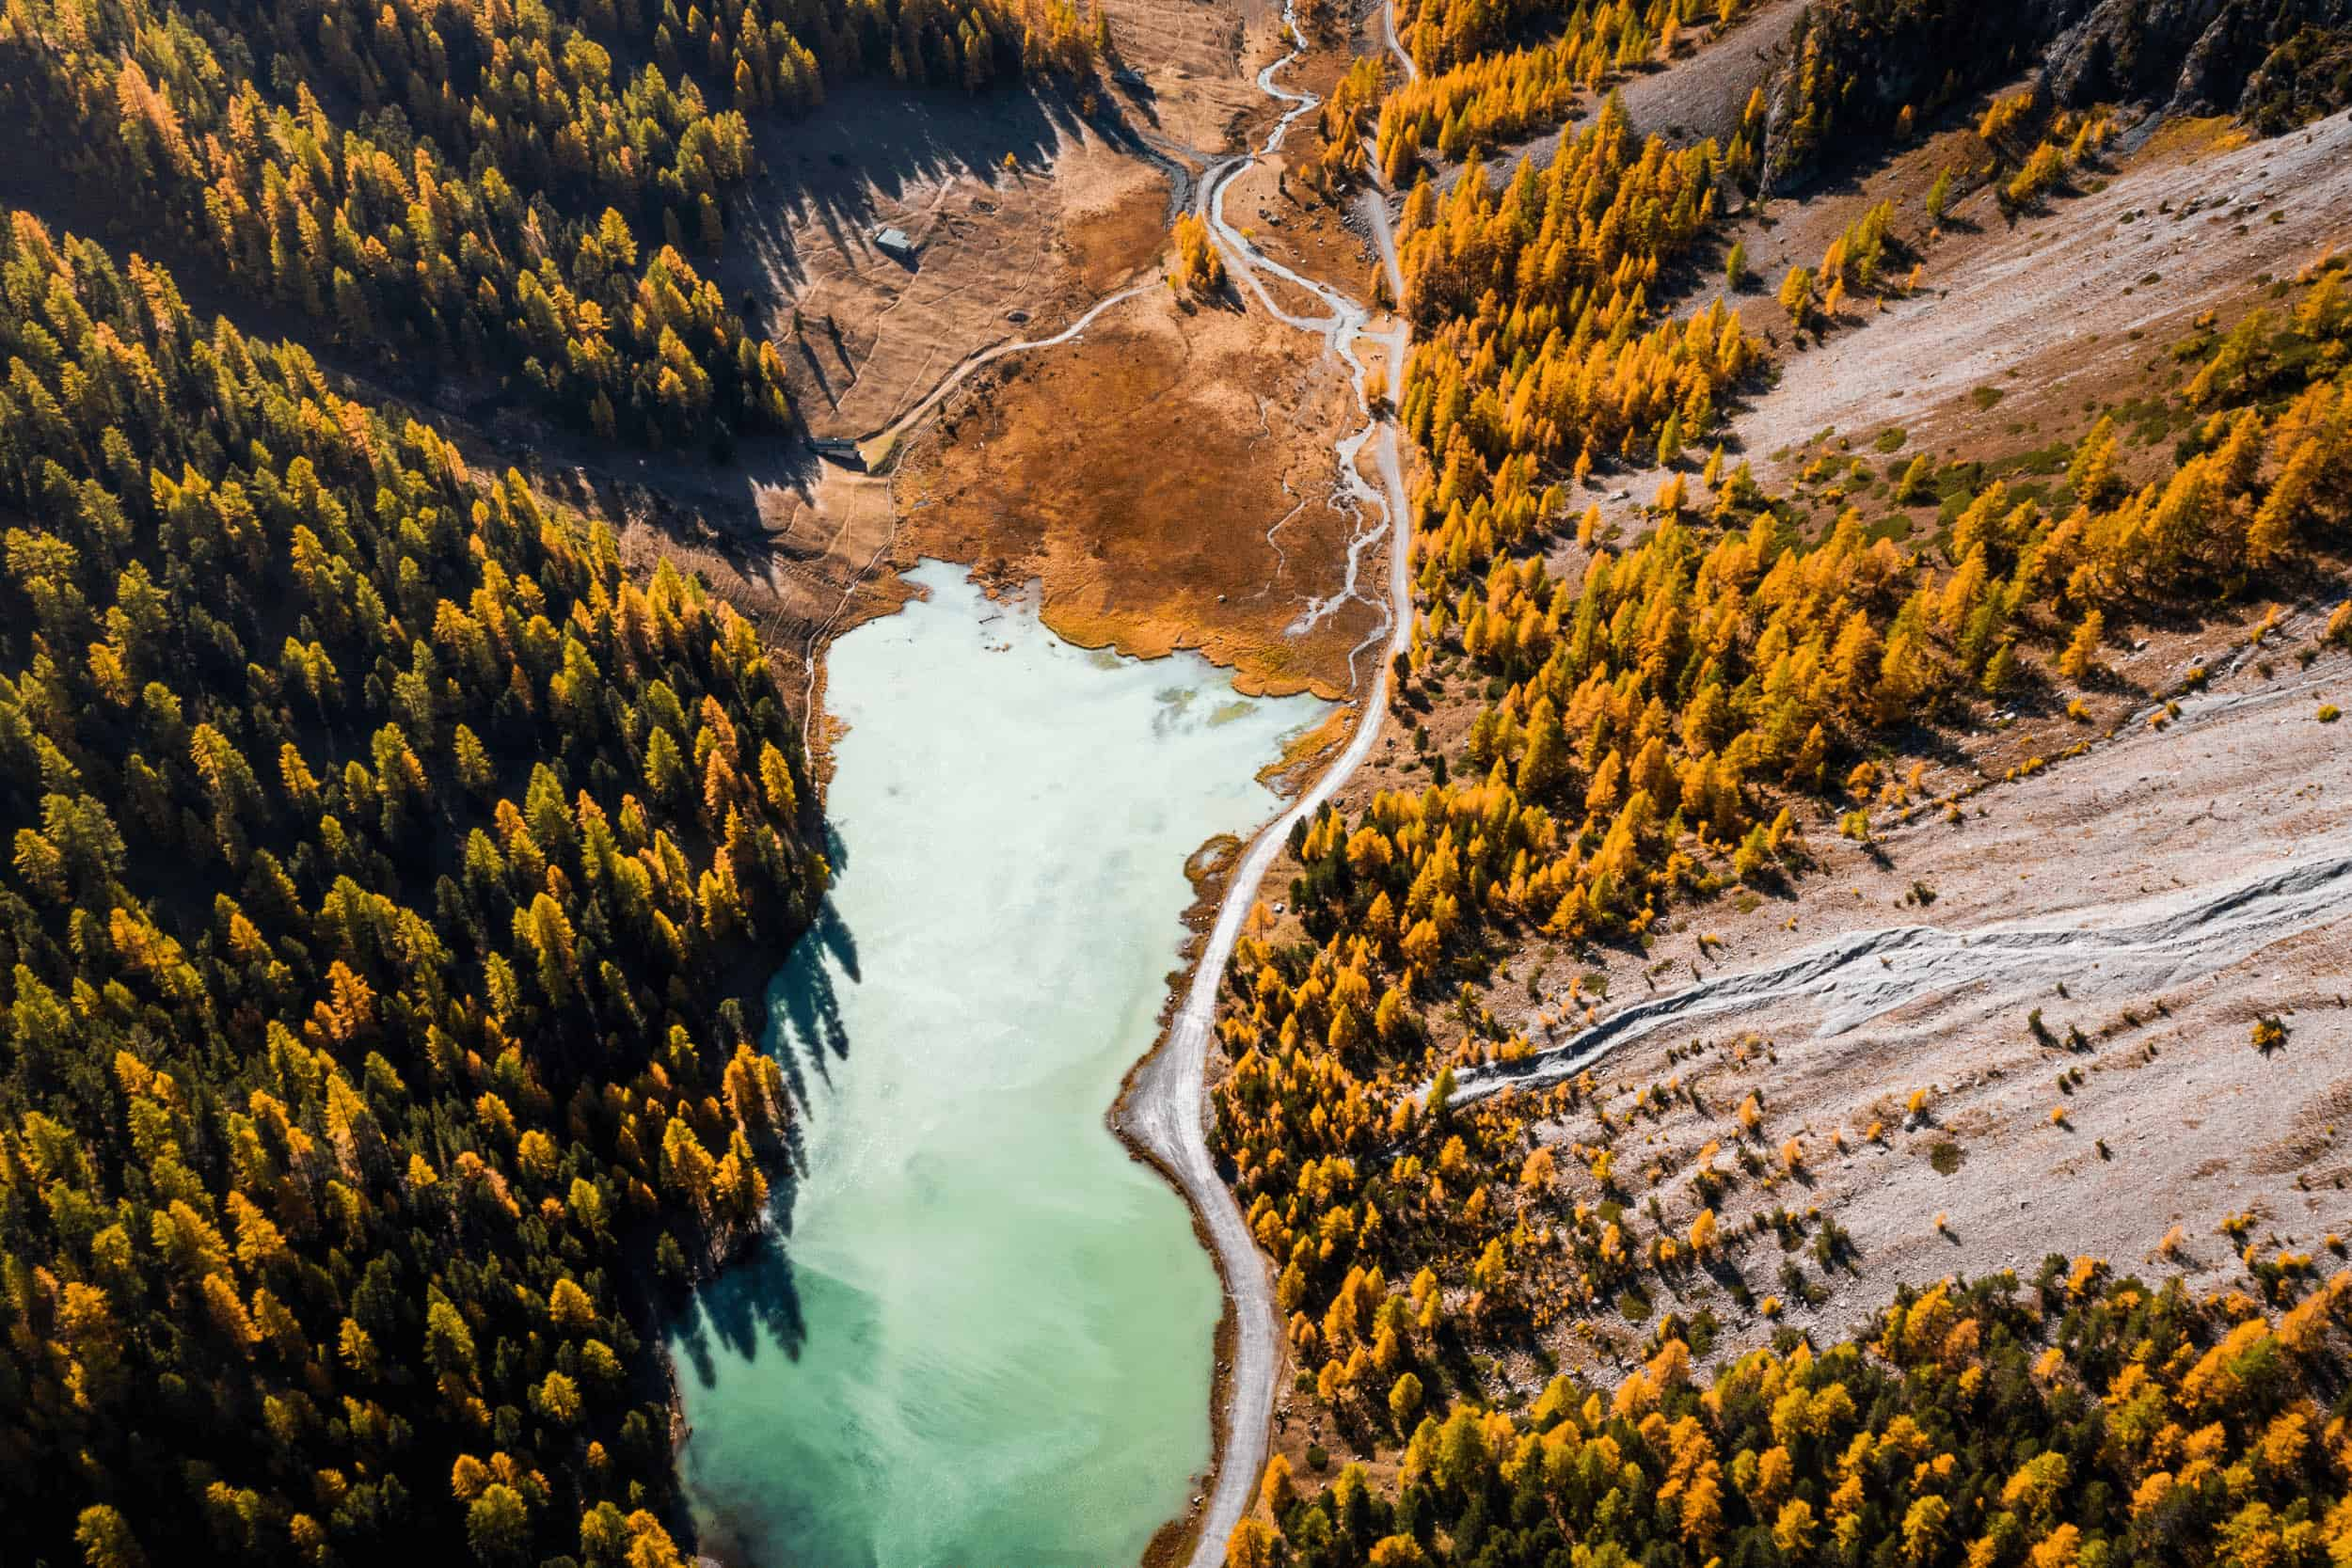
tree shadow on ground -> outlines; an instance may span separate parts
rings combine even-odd
[[[829,245],[845,252],[882,254],[872,240],[881,205],[906,201],[917,187],[965,176],[991,183],[1002,178],[1008,154],[1021,170],[1035,170],[1084,129],[1134,156],[1149,155],[1120,98],[1098,91],[1091,118],[1066,92],[1048,87],[1009,88],[976,95],[950,89],[913,89],[863,82],[834,92],[822,109],[803,119],[760,116],[753,124],[761,174],[730,199],[730,242],[718,268],[728,293],[761,287],[779,297],[807,282],[807,260],[793,237],[794,227],[814,220],[805,243]]]

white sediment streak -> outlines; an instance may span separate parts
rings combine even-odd
[[[1626,1006],[1549,1050],[1513,1063],[1460,1075],[1448,1103],[1458,1105],[1510,1089],[1540,1087],[1575,1077],[1625,1044],[1658,1032],[1788,1002],[1810,1002],[1820,1011],[1817,1037],[1841,1035],[1905,1006],[1979,986],[2020,992],[2064,981],[2074,995],[2148,997],[2212,974],[2296,932],[2342,914],[2352,896],[2352,856],[2334,855],[2283,864],[2234,881],[2109,907],[2093,916],[2077,911],[2063,925],[2045,918],[1960,930],[1915,925],[1847,933],[1818,942],[1762,968],[1720,975]]]

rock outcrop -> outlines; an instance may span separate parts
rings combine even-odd
[[[2256,0],[2102,0],[2058,34],[2045,53],[2047,80],[2055,99],[2070,105],[2120,101],[2141,103],[2173,113],[2238,113],[2249,81],[2276,53],[2305,34],[2321,39],[2352,25],[2352,0],[2290,0],[2285,5]]]
[[[1767,179],[1778,190],[1804,183],[1834,151],[1892,128],[1904,108],[1925,117],[1995,83],[2030,71],[2049,100],[2073,109],[2101,103],[2133,103],[2169,113],[2240,113],[2272,134],[2352,102],[2352,0],[1822,0],[1799,19],[1788,55],[1768,88]]]

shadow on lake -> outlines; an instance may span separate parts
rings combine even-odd
[[[1017,1562],[1027,1568],[1088,1568],[1137,1560],[1208,1458],[1218,1284],[1178,1195],[1110,1137],[1102,1116],[1127,1069],[1151,1045],[1193,894],[1183,863],[1206,838],[1247,832],[1280,804],[1257,775],[1328,708],[1310,698],[1238,699],[1229,676],[1192,654],[1147,664],[1081,650],[1056,638],[1025,605],[989,600],[962,571],[931,562],[910,575],[927,595],[838,641],[829,655],[828,706],[847,726],[827,806],[843,837],[827,845],[841,874],[803,939],[771,958],[764,1044],[783,1072],[804,1134],[761,1247],[710,1283],[670,1327],[681,1411],[692,1433],[678,1460],[686,1502],[706,1545],[733,1560],[882,1568]]]
[[[847,1059],[850,1046],[836,977],[852,985],[863,983],[857,941],[839,912],[838,899],[829,894],[809,930],[801,937],[767,990],[768,1029],[762,1044],[777,1060],[788,1085],[795,1106],[794,1135],[795,1170],[806,1169],[797,1138],[802,1120],[811,1104],[810,1070],[831,1085],[831,1065]],[[850,859],[846,844],[829,825],[827,832],[827,853],[836,887]],[[789,1231],[789,1212],[778,1215],[781,1227]]]
[[[850,1044],[838,987],[862,982],[856,940],[829,895],[811,927],[798,940],[767,992],[768,1023],[761,1044],[777,1061],[787,1085],[793,1112],[785,1134],[787,1161],[773,1176],[769,1206],[771,1222],[746,1252],[696,1291],[691,1306],[673,1323],[673,1348],[699,1384],[708,1388],[718,1381],[717,1349],[752,1363],[771,1343],[797,1362],[807,1341],[807,1321],[788,1248],[795,1199],[808,1163],[803,1127],[811,1101],[810,1072],[831,1086],[831,1065],[848,1059]],[[838,874],[850,858],[845,843],[829,825],[826,831],[828,859]]]

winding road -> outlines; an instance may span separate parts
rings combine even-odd
[[[1372,309],[1322,280],[1298,273],[1263,254],[1224,216],[1225,197],[1237,177],[1279,149],[1292,127],[1322,102],[1276,80],[1305,50],[1291,0],[1281,18],[1290,51],[1257,75],[1258,87],[1285,107],[1260,146],[1212,164],[1192,200],[1225,261],[1229,275],[1277,321],[1319,337],[1348,366],[1363,425],[1334,443],[1340,497],[1358,520],[1343,591],[1316,607],[1325,615],[1351,597],[1377,605],[1381,624],[1348,657],[1359,712],[1353,736],[1311,785],[1253,839],[1235,870],[1163,1046],[1140,1067],[1115,1114],[1119,1125],[1181,1187],[1212,1244],[1238,1327],[1222,1410],[1223,1449],[1192,1558],[1192,1568],[1221,1568],[1228,1536],[1251,1506],[1265,1461],[1279,1354],[1279,1325],[1264,1261],[1207,1148],[1205,1078],[1219,990],[1248,911],[1291,828],[1328,801],[1370,755],[1380,736],[1394,656],[1407,645],[1412,620],[1411,519],[1403,476],[1398,430],[1385,404],[1370,397],[1368,380],[1377,350],[1391,395],[1403,382],[1408,334],[1401,320],[1375,328]],[[1165,283],[1156,277],[1107,294],[1052,337],[1000,342],[960,360],[919,402],[858,443],[875,461],[977,371],[1003,357],[1070,343],[1108,309]],[[1383,192],[1367,188],[1360,199],[1394,297],[1402,298],[1402,282]],[[1389,565],[1385,594],[1373,601],[1358,586],[1358,565],[1384,539]],[[1302,292],[1323,308],[1320,314],[1302,314],[1284,308],[1266,285],[1274,277]],[[1395,36],[1392,0],[1382,19],[1388,45],[1410,77],[1416,69]],[[810,639],[810,697],[817,675],[816,649],[834,623],[830,621]],[[1357,675],[1357,657],[1377,643],[1381,652],[1366,677]],[[1368,450],[1376,484],[1362,468]],[[833,619],[848,606],[854,580]]]
[[[1386,535],[1389,570],[1378,658],[1359,687],[1359,719],[1347,745],[1307,790],[1252,841],[1234,871],[1166,1041],[1132,1084],[1120,1117],[1123,1127],[1179,1182],[1215,1249],[1237,1328],[1221,1420],[1225,1442],[1191,1560],[1192,1568],[1219,1568],[1231,1532],[1249,1509],[1264,1465],[1279,1357],[1279,1323],[1265,1263],[1206,1146],[1205,1076],[1220,987],[1248,911],[1291,828],[1327,802],[1370,755],[1379,737],[1394,653],[1406,646],[1411,624],[1410,521],[1395,423],[1367,397],[1368,346],[1385,350],[1387,386],[1401,385],[1408,334],[1401,323],[1375,330],[1370,309],[1321,280],[1302,275],[1263,255],[1224,216],[1225,196],[1238,174],[1279,149],[1291,127],[1321,103],[1314,96],[1281,87],[1275,78],[1302,55],[1293,5],[1283,16],[1293,50],[1258,75],[1259,88],[1288,106],[1258,149],[1216,164],[1202,182],[1199,207],[1232,275],[1276,320],[1318,335],[1354,369],[1354,386],[1367,423],[1336,444],[1341,485],[1367,522],[1351,544],[1351,560]],[[1321,315],[1300,315],[1283,308],[1265,285],[1270,276],[1303,291],[1326,309]],[[1385,206],[1374,196],[1375,232],[1394,288],[1398,279]],[[1368,447],[1378,484],[1368,482],[1359,464]]]

